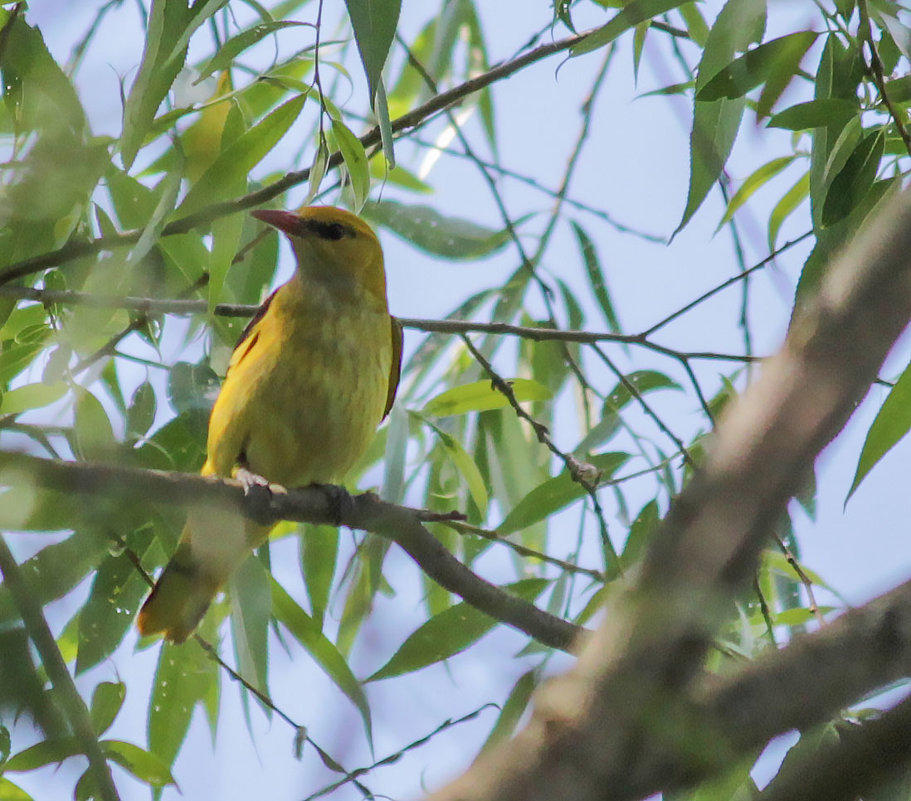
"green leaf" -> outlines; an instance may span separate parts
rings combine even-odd
[[[768,127],[790,130],[806,130],[817,127],[832,126],[840,129],[853,117],[858,114],[859,110],[856,103],[842,98],[822,98],[800,103],[785,109],[772,117],[767,124]]]
[[[273,578],[270,583],[273,610],[276,617],[311,655],[324,672],[357,708],[361,715],[369,739],[372,729],[369,703],[363,689],[336,646],[322,633],[319,623],[309,616]]]
[[[695,87],[695,82],[693,80],[675,84],[671,84],[658,89],[643,93],[636,96],[636,99],[641,99],[649,97],[660,96],[677,95],[684,94]]]
[[[319,193],[320,187],[327,168],[330,156],[324,136],[320,140],[310,167],[308,183],[308,192],[305,201],[305,205],[309,204]]]
[[[729,65],[736,53],[745,51],[751,43],[761,41],[764,32],[766,21],[766,0],[728,0],[716,19],[706,41],[705,48],[698,69],[696,89],[698,93],[712,78]]]
[[[345,0],[359,52],[367,77],[370,101],[372,106],[381,78],[381,73],[395,34],[401,7],[401,0]]]
[[[455,438],[427,419],[423,420],[436,432],[440,442],[454,465],[464,479],[472,499],[480,514],[482,519],[486,516],[489,498],[483,478],[475,462],[469,454]]]
[[[0,724],[0,768],[1,770],[3,765],[8,759],[11,752],[11,738],[9,730],[6,726]]]
[[[731,151],[739,129],[744,107],[743,99],[731,100],[723,99],[712,103],[696,102],[690,140],[691,174],[686,206],[681,221],[674,233],[678,233],[689,221],[698,209],[720,175]]]
[[[512,736],[518,723],[526,709],[540,678],[539,669],[533,669],[523,674],[514,685],[502,707],[496,722],[481,750],[483,752]]]
[[[701,205],[720,175],[734,144],[745,106],[744,98],[730,99],[725,98],[709,102],[694,99],[694,116],[690,139],[691,170],[686,207],[674,235],[683,229]],[[696,85],[696,95],[719,72],[729,64],[735,53],[744,50],[752,42],[761,39],[765,25],[765,0],[728,0],[710,31],[698,70]]]
[[[586,273],[595,298],[600,307],[610,331],[617,332],[621,330],[618,318],[614,309],[599,258],[593,242],[584,229],[575,221],[570,221],[583,259],[586,270]]]
[[[338,118],[332,117],[332,134],[336,145],[342,156],[354,198],[353,206],[356,212],[360,212],[366,202],[370,188],[370,177],[368,160],[363,145],[355,134]]]
[[[28,25],[20,13],[4,33],[4,45],[0,54],[0,65],[4,78],[3,96],[17,132],[43,131],[54,137],[79,138],[85,129],[85,116],[78,96],[65,72],[57,64],[46,45],[39,29]]]
[[[155,393],[150,382],[144,381],[135,391],[131,399],[126,418],[126,429],[128,433],[138,437],[143,435],[150,429],[154,422],[157,406]]]
[[[188,8],[188,0],[153,0],[149,16],[142,62],[124,106],[121,155],[124,166],[129,170],[159,107],[184,64],[190,37],[201,24],[215,13],[228,0],[199,0]]]
[[[387,663],[365,680],[369,682],[413,672],[453,656],[466,649],[497,625],[499,621],[465,602],[461,602],[432,617],[409,636]],[[532,578],[505,585],[503,590],[532,602],[550,583],[548,579]]]
[[[587,494],[585,488],[573,479],[568,470],[563,470],[560,474],[543,482],[533,489],[513,507],[496,530],[499,536],[506,536],[547,518]],[[611,477],[629,458],[629,454],[620,452],[609,452],[592,456],[588,461],[602,472],[603,477]]]
[[[105,172],[104,181],[118,220],[124,228],[133,229],[140,228],[145,225],[152,215],[160,199],[159,187],[152,189],[125,172],[111,167]],[[160,190],[166,188],[160,185]]]
[[[248,682],[261,691],[267,693],[268,665],[268,627],[271,614],[270,578],[261,561],[254,556],[245,560],[242,566],[232,576],[229,583],[231,604],[231,626],[238,669]]]
[[[0,399],[0,414],[7,415],[15,415],[31,409],[35,409],[50,405],[64,396],[68,390],[66,383],[59,381],[52,384],[40,383],[28,384],[3,393]]]
[[[37,601],[43,605],[66,594],[95,567],[100,556],[108,552],[110,540],[106,534],[94,529],[78,530],[64,540],[45,547],[34,556],[23,563],[21,568]],[[0,586],[0,623],[18,619],[18,613],[10,602],[7,589]],[[43,528],[44,516],[56,517],[56,510],[40,508],[32,513],[32,519],[38,519],[38,526]],[[70,499],[61,498],[61,504]]]
[[[382,499],[388,502],[402,504],[406,488],[405,481],[405,469],[408,446],[408,417],[401,404],[397,404],[392,409],[390,415],[386,445],[384,451],[383,462],[384,468],[382,490]]]
[[[139,240],[130,250],[124,269],[132,269],[143,261],[149,252],[157,243],[170,215],[174,211],[182,182],[181,163],[178,169],[172,170],[163,177],[156,189],[159,199],[149,219],[144,223],[142,233]]]
[[[769,550],[762,551],[762,570],[774,571],[779,575],[791,579],[796,579],[797,575],[793,566],[785,555],[779,550]],[[827,589],[832,591],[832,586],[813,570],[801,564],[801,569],[808,579],[816,586]]]
[[[734,99],[742,96],[752,89],[767,81],[780,69],[786,68],[789,76],[793,75],[805,53],[818,37],[818,32],[805,31],[787,35],[764,43],[742,55],[716,74],[696,91],[696,100],[709,102],[723,98]]]
[[[644,553],[661,519],[657,502],[653,499],[644,506],[630,527],[629,533],[621,554],[621,565],[625,571],[636,563]]]
[[[754,192],[793,163],[796,157],[792,155],[774,159],[756,169],[743,183],[729,202],[728,207],[718,225],[718,229],[731,220],[736,212],[747,202]]]
[[[867,434],[857,465],[854,478],[845,500],[846,503],[869,472],[883,457],[887,452],[905,436],[911,427],[911,364],[909,364],[890,391],[875,418]]]
[[[106,756],[123,767],[138,779],[155,788],[160,788],[175,783],[167,764],[157,755],[131,743],[115,740],[105,740],[100,743]]]
[[[226,148],[203,174],[186,195],[178,210],[179,216],[185,216],[208,204],[234,196],[230,188],[245,184],[247,175],[264,157],[268,155],[298,117],[306,99],[306,95],[297,95],[277,108],[256,125],[243,133]]]
[[[893,3],[875,3],[876,8],[872,11],[875,17],[889,33],[895,45],[907,59],[911,59],[911,30],[899,20],[897,13],[899,6]]]
[[[82,753],[81,746],[75,736],[44,740],[10,757],[4,766],[4,772],[27,772],[54,763],[60,763],[72,756]]]
[[[79,389],[75,412],[74,449],[78,457],[84,461],[106,461],[116,449],[117,445],[108,415],[101,403],[90,391]]]
[[[34,801],[33,797],[12,782],[5,778],[0,777],[0,801]]]
[[[374,111],[380,131],[382,148],[388,170],[395,169],[396,161],[394,149],[394,139],[392,125],[384,83],[381,78],[377,88],[374,106]]]
[[[166,765],[172,764],[185,738],[195,706],[201,703],[217,705],[218,689],[218,667],[193,638],[180,646],[165,642],[161,649],[151,697],[148,719],[148,736],[149,748],[163,760]]]
[[[423,251],[449,259],[476,259],[493,254],[503,248],[510,240],[509,231],[496,231],[463,219],[443,215],[436,209],[423,205],[409,205],[389,200],[366,204],[361,214],[373,223],[384,226]]]
[[[571,56],[575,57],[601,48],[613,41],[628,30],[642,23],[682,5],[687,0],[632,0],[605,25],[591,33],[578,44],[572,47],[570,51]]]
[[[627,385],[628,384],[640,395],[663,389],[681,391],[679,384],[661,372],[648,370],[634,371],[624,377],[626,383],[618,381],[606,398],[601,408],[601,418],[572,452],[577,455],[587,453],[608,440],[620,428],[621,422],[620,412],[636,397]]]
[[[121,682],[101,682],[96,687],[93,693],[90,712],[92,721],[96,734],[100,736],[111,726],[122,706],[126,692],[126,685]]]
[[[701,47],[705,46],[709,33],[709,29],[701,12],[700,11],[696,2],[687,2],[680,6],[679,12],[685,23],[691,38],[694,43]]]
[[[199,74],[193,84],[197,84],[215,72],[229,68],[240,53],[257,43],[267,36],[286,27],[307,25],[307,23],[292,21],[264,21],[227,40],[205,65],[200,70]]]
[[[371,537],[358,549],[358,558],[355,562],[353,578],[348,579],[348,588],[336,639],[339,651],[344,654],[349,653],[353,645],[355,636],[373,607],[375,595],[383,588],[388,588],[388,584],[384,584],[383,571],[383,564],[389,549],[389,542],[379,537]]]
[[[809,170],[782,196],[770,214],[768,231],[769,243],[769,248],[772,252],[776,249],[778,234],[783,223],[791,213],[796,210],[809,194],[810,184],[810,175]]]
[[[478,381],[445,390],[427,402],[422,411],[426,414],[442,417],[503,408],[509,405],[507,398],[499,391],[493,387],[490,381]],[[508,381],[516,400],[520,402],[549,400],[553,394],[548,388],[533,380],[517,378]]]
[[[886,92],[891,102],[896,103],[906,103],[911,100],[911,75],[905,75],[903,76],[886,82],[885,86]]]
[[[861,118],[857,116],[850,119],[838,133],[828,153],[820,175],[823,188],[826,193],[835,175],[840,172],[853,154],[863,138],[864,134]],[[813,195],[814,205],[822,206],[821,199]]]
[[[178,414],[189,412],[199,412],[208,417],[220,386],[218,377],[208,364],[194,365],[179,361],[170,370],[167,389],[168,399]]]
[[[883,153],[885,137],[884,129],[880,128],[866,135],[860,142],[843,167],[832,179],[825,197],[822,213],[822,225],[829,226],[843,219],[854,209],[860,205],[872,187],[878,171]]]
[[[215,307],[221,299],[228,272],[239,249],[244,223],[244,214],[229,214],[212,222],[212,250],[209,268],[208,305],[210,314],[214,314]],[[245,188],[245,179],[238,177],[238,181],[231,194],[242,194]]]
[[[90,594],[78,615],[78,649],[75,673],[80,674],[110,656],[120,643],[131,625],[140,602],[148,590],[147,585],[126,555],[109,555],[99,565],[94,577]],[[149,531],[144,529],[144,533],[147,543]]]
[[[329,598],[338,558],[339,546],[339,530],[333,526],[304,525],[301,529],[300,538],[300,558],[305,585],[310,601],[310,606],[318,628],[322,627],[324,616],[329,603]],[[273,607],[275,602],[273,595]]]
[[[788,609],[774,613],[774,621],[776,625],[784,625],[790,627],[806,626],[811,623],[818,623],[822,616],[824,616],[835,610],[835,607],[825,606],[820,606],[813,609],[801,608]]]

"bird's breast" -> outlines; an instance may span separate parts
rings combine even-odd
[[[214,431],[221,426],[234,448],[241,447],[243,453],[221,455],[221,463],[245,457],[249,469],[274,482],[289,486],[338,481],[366,449],[383,414],[392,357],[389,315],[375,304],[339,301],[327,292],[285,293],[279,290],[262,322],[249,336],[248,351],[231,367],[213,413],[210,429],[210,460],[219,444],[212,441]],[[228,415],[237,421],[221,422]]]

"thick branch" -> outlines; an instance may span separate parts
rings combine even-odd
[[[771,651],[737,674],[721,678],[709,677],[699,686],[694,699],[699,716],[715,722],[734,752],[743,753],[790,729],[804,729],[829,719],[840,710],[881,686],[911,675],[911,582],[907,582],[860,608],[851,610],[816,632],[796,638],[783,651]]]
[[[558,797],[583,801],[636,798],[667,749],[678,749],[677,760],[686,761],[688,744],[685,738],[655,736],[672,728],[666,712],[698,676],[715,631],[728,613],[731,598],[748,584],[769,534],[821,448],[839,431],[876,376],[877,369],[911,317],[911,197],[906,191],[893,200],[830,270],[813,304],[795,321],[782,351],[765,363],[760,377],[722,419],[703,468],[685,489],[657,533],[636,581],[609,600],[604,622],[582,649],[577,667],[540,690],[531,722],[514,740],[477,761],[467,774],[436,795],[435,799],[526,801]]]
[[[288,520],[318,524],[343,525],[377,533],[398,543],[431,578],[481,611],[527,634],[545,645],[566,650],[583,629],[552,615],[484,580],[456,559],[420,522],[420,512],[384,502],[370,493],[353,497],[339,512],[331,491],[319,485],[273,493],[267,510],[244,494],[241,482],[212,476],[205,477],[185,474],[48,460],[17,453],[0,453],[0,483],[20,483],[27,479],[42,487],[69,493],[96,494],[172,504],[215,503],[233,506],[238,512],[266,523]]]
[[[806,756],[794,764],[787,765],[766,790],[757,797],[757,801],[802,801],[807,798],[824,799],[828,801],[853,801],[869,791],[886,781],[898,778],[907,771],[911,749],[911,700],[907,699],[880,717],[858,725],[845,724],[839,727],[839,742],[826,743],[815,753]],[[883,797],[900,797],[886,792]]]

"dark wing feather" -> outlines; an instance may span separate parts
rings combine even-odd
[[[403,341],[403,330],[401,325],[395,317],[390,316],[392,344],[393,349],[387,396],[385,408],[383,414],[383,419],[388,415],[393,405],[400,377]]]
[[[253,350],[259,335],[257,329],[259,324],[264,317],[280,287],[270,294],[244,328],[234,348],[228,367],[228,372],[239,363]]]
[[[249,321],[243,330],[234,348],[235,352],[239,348],[250,335],[257,324],[265,315],[275,296],[281,287],[279,287],[270,294],[262,304],[254,315]]]

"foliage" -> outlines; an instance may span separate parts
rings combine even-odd
[[[0,226],[0,446],[53,458],[168,471],[197,472],[204,457],[206,415],[243,321],[218,304],[257,304],[285,274],[282,247],[245,212],[261,205],[314,201],[352,206],[381,231],[393,279],[397,260],[455,279],[462,295],[413,300],[412,308],[437,307],[446,324],[406,319],[408,347],[396,410],[349,481],[364,488],[381,484],[384,498],[437,511],[462,510],[467,524],[432,526],[438,539],[474,571],[571,622],[584,625],[648,547],[658,522],[699,460],[707,431],[747,378],[754,358],[751,277],[777,260],[799,271],[794,307],[810,297],[838,251],[901,185],[910,162],[911,34],[902,7],[891,0],[836,0],[806,7],[800,21],[766,0],[728,0],[724,3],[570,0],[539,8],[511,70],[490,66],[512,47],[473,0],[449,0],[400,16],[399,0],[350,0],[346,3],[152,0],[139,16],[115,3],[95,3],[84,39],[52,44],[22,4],[0,8],[3,163]],[[283,717],[300,747],[312,725],[291,700],[270,700],[283,654],[319,666],[336,701],[360,720],[365,760],[390,711],[374,701],[379,685],[413,682],[475,647],[498,623],[397,560],[379,537],[283,523],[269,545],[247,563],[203,623],[202,640],[178,646],[138,641],[130,624],[153,575],[174,548],[183,512],[175,506],[74,498],[5,473],[0,518],[30,590],[51,624],[60,653],[79,679],[104,757],[167,799],[190,767],[179,759],[196,710],[221,738],[223,694],[240,692],[251,734],[260,715]],[[689,104],[689,178],[679,194],[669,250],[652,223],[619,222],[628,211],[591,150],[624,115],[611,80],[625,57],[640,80],[648,59],[672,62],[673,81],[636,102]],[[22,618],[6,583],[0,592],[0,789],[0,798],[31,798],[57,763],[74,764],[84,748],[53,702],[59,695],[27,645]],[[752,656],[814,623],[822,578],[794,567],[800,556],[790,521],[784,521],[757,576],[756,592],[734,604],[718,649],[732,659]],[[530,151],[502,131],[517,102],[505,77],[541,64],[534,80],[553,84],[579,106],[578,139],[566,149]],[[512,732],[555,654],[513,633],[497,639],[502,659],[497,714],[477,715],[466,758]],[[634,263],[616,264],[618,249],[644,261],[687,253],[687,237],[704,239],[717,227],[727,281],[685,256],[686,292],[667,302],[652,270],[632,293]],[[102,34],[113,17],[130,20],[137,50],[124,77],[122,117],[112,126],[117,91],[101,98],[85,59],[111,46]],[[852,493],[911,426],[906,369],[883,402],[858,461]],[[732,285],[742,292],[736,324],[697,317],[707,301]],[[748,764],[730,780],[703,790],[729,798],[753,789]],[[367,793],[313,737],[329,785],[342,779]],[[130,665],[151,649],[158,655],[150,687]],[[747,262],[744,229],[764,218],[754,265]],[[165,311],[156,301],[201,300],[192,317]],[[76,798],[100,797],[89,772],[73,778]],[[765,145],[746,156],[736,148],[748,125]],[[689,351],[690,318],[713,350]],[[141,729],[122,720],[125,707],[147,710]],[[370,651],[372,632],[385,621],[386,649]],[[538,425],[521,420],[498,378]],[[536,106],[521,123],[530,130],[548,109]],[[119,725],[144,744],[107,737]],[[597,175],[595,196],[572,187]],[[577,97],[566,82],[592,87]],[[612,105],[606,124],[595,104]],[[812,513],[813,491],[800,501]]]

